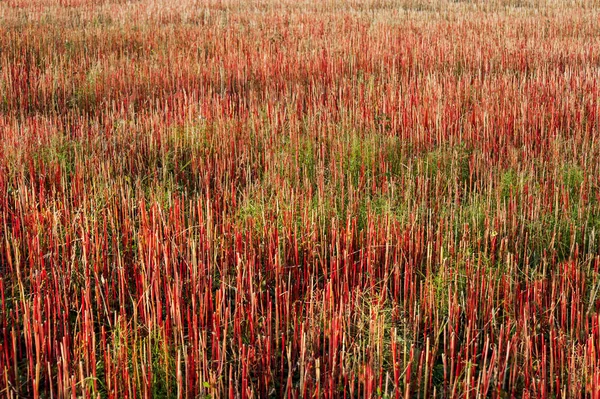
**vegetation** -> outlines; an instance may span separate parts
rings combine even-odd
[[[528,0],[461,1],[377,0],[199,0],[4,0],[0,4],[0,397],[115,398],[186,397],[273,398],[600,397],[600,10],[593,3]]]

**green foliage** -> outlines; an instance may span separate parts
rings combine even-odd
[[[584,172],[579,166],[570,164],[572,165],[564,165],[562,169],[562,181],[573,198],[575,199],[579,196],[579,191],[584,180]]]
[[[500,178],[500,183],[501,199],[507,199],[517,194],[519,186],[518,185],[518,175],[514,170],[510,169],[503,173]]]

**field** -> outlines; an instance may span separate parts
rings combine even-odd
[[[0,397],[15,398],[600,398],[600,4],[593,1],[513,0],[472,1],[422,0],[181,0],[0,0]]]

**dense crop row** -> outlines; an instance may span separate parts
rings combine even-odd
[[[294,398],[321,397],[600,397],[600,12],[590,3],[539,1],[454,2],[438,1],[192,1],[6,0],[0,6],[0,397],[277,397]]]

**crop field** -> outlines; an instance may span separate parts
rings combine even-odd
[[[0,0],[0,398],[34,398],[600,398],[600,3],[593,1],[525,0],[462,1],[458,0]]]

